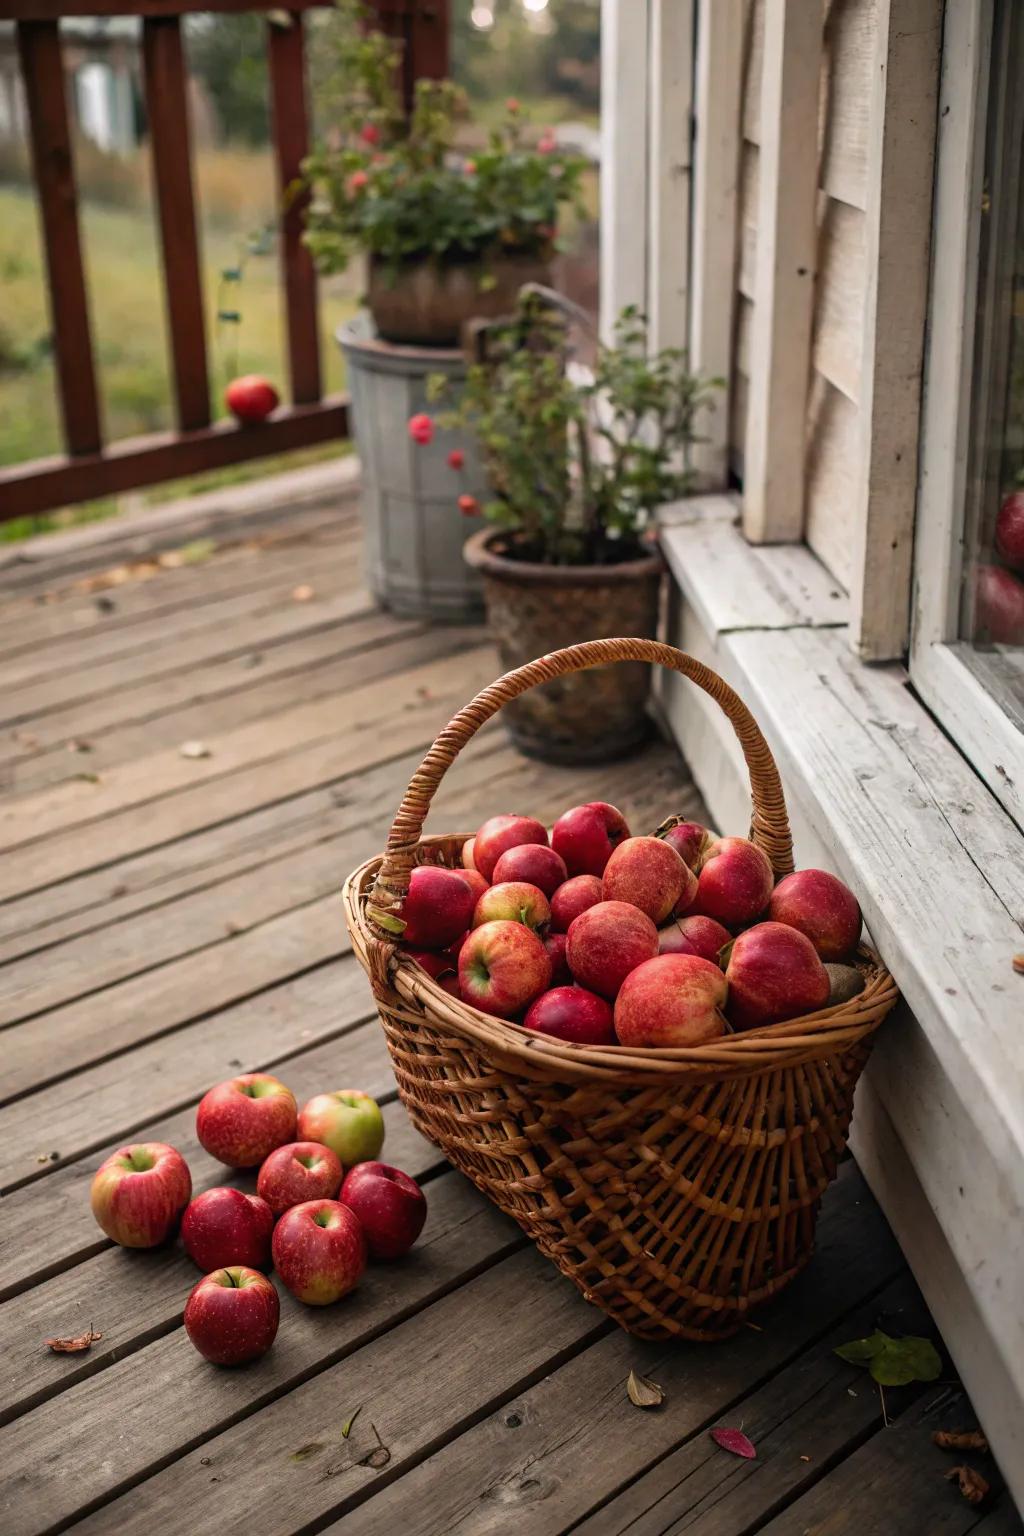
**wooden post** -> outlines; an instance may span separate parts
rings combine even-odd
[[[191,175],[189,120],[180,20],[179,16],[146,17],[143,22],[143,57],[147,108],[160,227],[165,291],[174,374],[177,421],[182,430],[199,429],[209,424],[210,412],[202,286],[197,227]]]
[[[650,159],[648,265],[646,285],[651,349],[689,345],[689,304],[694,18],[694,0],[650,0],[649,73],[650,84],[649,141]]]
[[[18,45],[26,93],[33,160],[48,272],[52,332],[65,442],[71,455],[95,453],[101,446],[100,416],[78,219],[77,202],[58,25],[56,20],[18,22]]]
[[[635,305],[643,312],[647,307],[648,187],[648,47],[650,0],[601,0],[601,83],[602,117],[600,257],[601,275],[600,328],[603,339],[610,341],[617,316],[626,305]]]
[[[809,0],[765,0],[758,229],[743,511],[743,533],[756,543],[800,540],[804,525],[806,412],[815,278],[819,87],[823,40],[822,6]]]
[[[690,334],[690,360],[695,372],[726,380],[725,389],[718,394],[714,411],[701,426],[705,441],[694,446],[690,459],[701,489],[721,489],[727,486],[733,335],[736,289],[738,190],[742,104],[743,0],[698,0],[696,54],[692,280]]]
[[[304,215],[309,193],[294,194],[294,186],[308,149],[304,37],[302,13],[290,12],[287,24],[272,14],[268,20],[268,52],[273,123],[273,135],[278,188],[282,204],[280,247],[282,273],[285,289],[286,327],[292,402],[303,405],[319,400],[322,388],[316,274],[311,255],[303,241]]]
[[[864,659],[875,661],[901,657],[908,642],[924,340],[928,305],[929,261],[938,71],[943,19],[943,0],[879,0],[868,149],[865,257],[866,283],[859,407],[861,445],[851,564],[851,644]],[[938,323],[952,323],[952,316],[937,316]]]

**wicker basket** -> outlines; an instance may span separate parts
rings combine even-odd
[[[354,947],[371,979],[402,1099],[416,1127],[526,1232],[586,1296],[630,1332],[644,1337],[722,1338],[736,1331],[751,1310],[787,1285],[812,1256],[816,1212],[846,1143],[855,1086],[870,1047],[870,1037],[897,998],[895,983],[871,950],[860,952],[866,987],[855,999],[791,1021],[731,1035],[690,1050],[582,1047],[537,1034],[456,1001],[398,948],[388,929],[416,863],[458,864],[466,833],[421,839],[423,822],[442,776],[477,729],[517,693],[569,671],[630,659],[660,664],[689,677],[720,705],[736,730],[749,770],[753,804],[751,834],[781,875],[792,868],[791,836],[777,768],[755,720],[735,692],[709,668],[666,645],[640,638],[592,641],[548,655],[503,677],[479,694],[442,732],[411,781],[390,832],[385,855],[360,867],[345,884],[345,907]]]

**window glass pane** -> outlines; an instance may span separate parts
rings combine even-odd
[[[1024,9],[1014,0],[998,0],[996,8],[979,250],[979,282],[961,622],[961,655],[1019,725],[1024,725],[1024,198],[1021,183],[1024,136]]]

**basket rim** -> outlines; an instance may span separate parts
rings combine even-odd
[[[386,969],[387,983],[406,1003],[420,1008],[431,1025],[466,1036],[491,1054],[516,1063],[526,1077],[542,1076],[569,1082],[614,1082],[663,1086],[668,1081],[744,1076],[826,1058],[856,1045],[876,1029],[898,998],[896,982],[875,951],[862,943],[857,955],[867,973],[865,989],[852,999],[789,1020],[736,1033],[693,1047],[661,1047],[587,1046],[559,1040],[481,1011],[448,993],[396,943],[383,945],[365,909],[384,855],[377,855],[358,866],[344,882],[343,893],[347,922],[356,953],[373,980],[370,957],[374,950]],[[415,851],[461,844],[470,833],[449,833],[420,838]]]

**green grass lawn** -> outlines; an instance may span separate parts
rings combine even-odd
[[[81,212],[85,260],[105,435],[108,441],[172,427],[173,417],[157,232],[147,198],[141,207],[119,206],[85,200]],[[221,285],[221,270],[237,266],[248,232],[272,217],[274,205],[269,163],[265,156],[238,154],[234,167],[217,164],[218,176],[234,171],[239,185],[238,207],[226,212],[220,199],[217,220],[204,221],[201,240],[211,386],[215,416],[224,414],[222,396],[226,381],[236,373],[265,372],[285,394],[286,382],[281,285],[275,254],[247,258],[241,282]],[[34,198],[27,189],[0,188],[0,465],[62,452],[41,248]],[[359,280],[354,273],[320,286],[325,390],[343,387],[343,363],[332,333],[356,309]],[[0,539],[20,536],[55,521],[39,519],[29,527],[0,524]],[[74,520],[110,514],[115,502],[74,509]],[[236,480],[268,472],[268,460],[229,472]],[[239,324],[219,323],[215,317],[219,303],[242,314]],[[160,487],[153,495],[169,495],[171,487]],[[223,470],[212,483],[225,483]],[[189,481],[190,490],[206,482]]]

